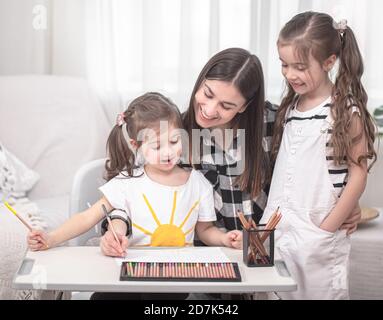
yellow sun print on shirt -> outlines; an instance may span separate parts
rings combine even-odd
[[[174,217],[176,209],[177,203],[177,192],[175,190],[173,198],[173,204],[172,211],[170,215],[170,220],[168,224],[162,224],[159,220],[157,216],[145,194],[142,194],[145,202],[153,218],[157,225],[157,228],[152,232],[149,231],[138,225],[133,222],[133,227],[134,227],[141,231],[145,234],[151,236],[151,240],[150,244],[146,244],[143,246],[164,246],[171,247],[175,246],[180,247],[187,245],[192,245],[192,243],[186,243],[186,236],[194,230],[194,224],[190,229],[185,232],[182,229],[185,224],[190,217],[192,213],[199,203],[199,200],[194,203],[190,209],[182,223],[178,227],[174,223]]]

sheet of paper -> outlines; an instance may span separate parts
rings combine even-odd
[[[127,251],[127,256],[124,258],[115,258],[120,264],[124,261],[141,262],[213,262],[230,262],[230,261],[223,251],[217,247],[188,247],[186,248],[153,248],[143,249],[129,248]]]

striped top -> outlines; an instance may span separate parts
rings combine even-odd
[[[310,116],[302,117],[300,112],[296,108],[297,99],[296,101],[287,113],[285,124],[292,122],[298,121],[314,123],[321,120],[323,123],[321,130],[322,133],[326,133],[326,159],[329,175],[337,196],[340,197],[348,180],[348,167],[347,163],[339,165],[335,164],[333,153],[333,147],[331,142],[332,136],[332,129],[334,122],[331,111],[332,104],[331,103],[331,96],[329,98],[313,110]],[[351,105],[351,112],[360,114],[358,107],[354,105]]]

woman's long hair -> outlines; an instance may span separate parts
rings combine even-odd
[[[245,130],[245,150],[244,169],[243,173],[236,178],[235,183],[239,186],[240,190],[248,192],[253,197],[257,196],[268,178],[269,168],[269,164],[267,156],[262,144],[265,129],[264,120],[265,99],[264,86],[264,79],[262,67],[258,58],[247,51],[239,48],[229,48],[218,53],[209,60],[200,73],[193,89],[190,100],[188,109],[184,116],[184,126],[191,138],[193,129],[201,129],[198,125],[195,118],[195,96],[205,80],[217,80],[232,83],[239,91],[245,99],[247,104],[246,110],[242,113],[238,113],[233,121],[236,128]],[[200,159],[196,159],[191,151],[192,164],[199,163]]]

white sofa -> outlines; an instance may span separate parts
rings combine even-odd
[[[41,209],[50,229],[59,225],[69,216],[69,196],[71,189],[74,175],[81,165],[92,160],[105,157],[105,150],[106,140],[111,127],[106,112],[88,86],[85,80],[77,78],[54,76],[23,75],[25,76],[0,76],[0,139],[4,146],[28,166],[39,173],[40,179],[28,195]]]

